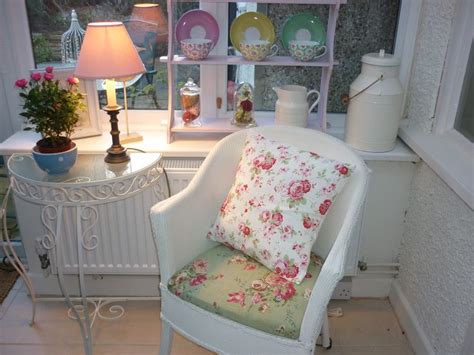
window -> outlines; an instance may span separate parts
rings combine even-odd
[[[59,0],[55,1],[33,0],[26,1],[35,64],[36,68],[43,68],[49,65],[57,67],[74,67],[75,60],[63,55],[61,37],[71,27],[72,13],[74,9],[80,26],[85,30],[88,22],[112,20],[124,22],[144,64],[146,72],[126,82],[126,89],[128,108],[132,110],[166,110],[168,102],[167,64],[159,62],[159,57],[167,54],[168,41],[167,30],[167,5],[165,0],[148,1],[160,6],[139,5],[143,1],[130,0],[126,1],[112,0]],[[188,76],[192,76],[199,82],[199,67],[195,66],[186,67],[180,66],[177,70],[177,86],[184,82]],[[177,3],[175,14],[176,18],[190,9],[198,6],[198,3]],[[101,107],[106,104],[104,81],[98,80],[96,86]],[[123,105],[123,83],[117,83],[117,95],[119,104]],[[158,26],[150,26],[147,22],[158,21]]]
[[[349,92],[350,83],[359,75],[361,66],[360,60],[363,55],[370,52],[377,52],[382,48],[388,53],[394,53],[400,4],[400,0],[373,0],[369,1],[349,1],[340,8],[335,40],[335,59],[339,61],[339,65],[335,66],[331,77],[328,113],[346,113],[347,107],[341,102],[341,96]],[[231,66],[228,70],[228,80],[237,82],[248,81],[255,87],[255,107],[257,111],[273,111],[275,107],[276,95],[271,88],[287,84],[297,84],[313,89],[319,89],[321,69],[312,67],[279,67],[249,66]],[[277,35],[278,55],[289,55],[287,50],[283,46],[279,35],[287,19],[296,14],[304,12],[312,13],[321,19],[322,23],[326,26],[329,9],[327,5],[264,4],[247,3],[229,4],[229,27],[232,20],[241,13],[247,11],[258,11],[266,14],[273,23]],[[228,101],[228,109],[233,106]]]
[[[411,4],[420,2],[413,0],[365,0],[356,2],[349,1],[341,7],[336,34],[336,56],[340,61],[340,65],[336,66],[331,79],[329,112],[345,113],[345,108],[340,101],[340,94],[348,91],[349,85],[360,71],[360,57],[367,52],[384,48],[388,51],[394,51],[402,60],[402,72],[407,78],[412,57],[405,54],[404,40],[412,35],[403,31],[404,25],[412,15]],[[235,80],[235,72],[225,66],[183,66],[176,66],[177,89],[188,76],[192,76],[206,94],[202,99],[202,112],[210,117],[225,116],[228,109],[224,104],[220,110],[216,108],[216,97],[222,97],[225,104],[228,79]],[[275,67],[271,70],[256,66],[248,69],[253,75],[257,92],[262,94],[261,100],[257,104],[257,110],[273,110],[276,97],[271,90],[272,84],[281,85],[295,74],[307,81],[297,81],[302,85],[309,87],[319,86],[319,68],[309,71],[305,68],[293,68]],[[26,39],[31,36],[24,29],[28,28],[24,1],[7,1],[2,5],[5,9],[2,15],[16,21],[5,21],[4,26],[11,39],[10,46],[17,59],[17,67],[16,76],[26,75],[26,70],[33,67],[31,41]],[[57,0],[52,2],[44,0],[26,0],[30,6],[46,4],[50,6],[60,5],[63,18],[56,22],[63,22],[63,31],[68,30],[70,11],[74,6],[78,14],[80,24],[84,27],[90,19],[82,16],[77,4],[85,4],[99,9],[111,4],[117,7],[113,12],[122,11],[120,16],[127,18],[134,0]],[[278,35],[285,20],[290,14],[309,11],[326,20],[327,6],[311,5],[290,5],[242,3],[246,6],[258,6],[257,10],[266,13],[273,21]],[[137,109],[130,112],[131,124],[137,121],[141,129],[157,129],[157,121],[162,123],[167,121],[166,109],[157,111],[152,99],[140,106],[135,102],[136,108],[147,108],[148,110]],[[227,38],[229,24],[232,19],[232,3],[202,2],[199,7],[212,13],[220,24],[221,38]],[[175,1],[178,8],[175,18],[189,9],[198,6],[197,1],[189,2]],[[167,91],[162,85],[155,86],[159,100],[160,108],[166,108]],[[334,127],[343,130],[344,115],[330,115]],[[216,49],[221,54],[227,53],[229,42],[222,40]],[[97,19],[112,19],[111,12],[103,10],[101,16],[97,15]],[[105,123],[108,118],[102,111],[97,110]],[[165,0],[151,0],[165,7]],[[11,116],[11,122],[16,123],[18,118]],[[32,32],[37,31],[31,23]],[[245,67],[241,66],[239,70],[243,71]]]
[[[474,124],[473,111],[473,53],[474,27],[472,21],[474,2],[466,0],[461,0],[456,3],[456,11],[452,24],[436,106],[434,126],[431,133],[425,133],[403,121],[400,130],[400,135],[403,139],[470,207],[474,209],[474,154],[473,131]]]
[[[454,124],[454,129],[459,132],[471,142],[474,142],[474,66],[474,42],[471,42],[469,57],[461,93],[459,101],[459,107]]]

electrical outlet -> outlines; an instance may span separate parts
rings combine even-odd
[[[332,297],[332,299],[339,299],[348,300],[351,298],[352,288],[352,279],[349,277],[345,277],[339,282],[334,291]]]

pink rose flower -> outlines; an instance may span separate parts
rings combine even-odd
[[[289,282],[275,273],[271,273],[265,278],[265,281],[268,285],[273,286],[284,285]]]
[[[303,188],[303,192],[306,193],[310,191],[311,187],[311,183],[307,180],[303,180],[302,182]]]
[[[296,277],[298,275],[299,269],[300,268],[295,265],[291,265],[293,266],[288,267],[285,273],[285,276],[290,279],[292,279]]]
[[[281,301],[282,300],[286,301],[290,299],[296,294],[296,290],[293,284],[294,283],[288,283],[285,289],[282,289],[278,288],[274,291],[274,295],[277,301]]]
[[[256,157],[253,161],[253,165],[258,168],[261,167],[261,166],[265,160],[265,156],[264,155],[260,155]]]
[[[237,303],[241,305],[241,307],[244,307],[245,305],[245,294],[243,291],[239,291],[241,292],[229,293],[228,296],[227,302],[232,303]]]
[[[303,219],[303,224],[304,228],[309,229],[313,226],[313,224],[311,218],[309,216],[305,216]]]
[[[28,80],[24,79],[20,79],[15,81],[15,86],[19,88],[25,88],[28,84]]]
[[[342,175],[346,175],[348,172],[349,171],[347,167],[345,166],[343,166],[339,168],[339,173]]]
[[[54,74],[48,72],[44,74],[44,79],[48,81],[50,81],[54,78]]]
[[[267,222],[271,217],[271,215],[270,211],[263,211],[261,215],[261,219],[263,222]]]
[[[68,77],[67,80],[70,85],[77,85],[79,83],[79,79],[75,77],[71,76],[72,77]]]
[[[280,226],[283,221],[283,215],[279,212],[274,212],[272,216],[272,223],[277,226]]]
[[[321,215],[325,215],[330,206],[331,206],[332,202],[331,200],[327,199],[322,203],[321,204],[319,208],[319,211]]]
[[[190,286],[197,286],[201,284],[205,281],[207,280],[207,276],[203,274],[200,274],[190,280],[189,282]]]
[[[206,272],[207,271],[208,263],[206,260],[202,259],[198,259],[193,262],[193,266],[196,272],[201,274]]]
[[[284,300],[288,300],[291,299],[295,294],[296,296],[296,290],[293,283],[288,283],[288,285],[284,293],[283,295],[282,293],[282,297]]]
[[[42,75],[40,74],[42,73],[39,73],[35,72],[37,73],[32,73],[31,75],[31,79],[35,81],[37,81],[41,80]]]
[[[252,289],[259,291],[262,291],[266,289],[267,287],[267,286],[263,281],[259,280],[254,280],[251,285]]]
[[[292,181],[288,189],[288,194],[292,200],[299,200],[303,198],[304,193],[308,192],[311,187],[311,186],[307,180],[298,181]]]
[[[48,73],[52,73],[54,69],[54,68],[53,66],[49,66],[45,68],[45,72]]]
[[[244,270],[249,271],[256,269],[256,264],[247,264],[246,266],[245,264]]]
[[[263,299],[262,295],[261,294],[257,292],[258,293],[254,293],[252,300],[252,304],[254,305],[260,303]]]
[[[267,156],[262,164],[261,163],[261,168],[264,170],[268,170],[272,168],[276,161],[276,159],[275,158],[271,156]]]
[[[285,261],[283,260],[279,260],[275,263],[274,268],[276,274],[280,274],[284,275],[285,274],[288,267],[288,263]]]

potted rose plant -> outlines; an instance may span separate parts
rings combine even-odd
[[[20,79],[15,82],[15,86],[21,90],[19,94],[23,101],[23,111],[19,114],[24,117],[27,123],[34,125],[34,130],[41,134],[41,138],[33,149],[33,155],[38,166],[49,173],[56,174],[67,172],[74,165],[77,154],[77,148],[70,138],[79,120],[79,115],[78,111],[84,108],[83,100],[85,95],[78,91],[78,78],[70,77],[63,83],[54,79],[53,67],[46,67],[44,73],[36,72],[31,74],[30,80]]]

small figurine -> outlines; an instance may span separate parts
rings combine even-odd
[[[239,84],[234,93],[234,113],[233,118],[231,122],[234,125],[241,127],[252,127],[257,126],[254,116],[253,105],[253,89],[251,84],[246,82]]]

